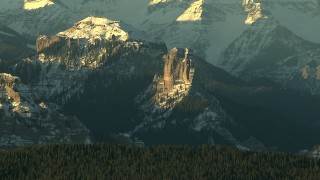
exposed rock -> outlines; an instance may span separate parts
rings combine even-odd
[[[305,67],[301,68],[301,75],[304,79],[308,79],[309,75],[310,68],[307,64]]]
[[[251,24],[255,22],[259,19],[263,17],[262,7],[261,3],[257,3],[256,1],[258,0],[244,0],[243,2],[243,6],[245,10],[248,14],[248,16],[245,22],[247,24]],[[267,18],[265,15],[264,18]]]
[[[164,88],[169,91],[170,91],[177,82],[182,82],[186,84],[191,83],[192,79],[192,75],[193,71],[192,66],[192,60],[188,58],[189,53],[189,49],[181,50],[174,48],[164,57],[165,64],[164,67]]]
[[[49,48],[55,46],[62,46],[66,44],[66,43],[70,43],[70,40],[66,40],[68,39],[60,36],[55,35],[50,37],[46,36],[41,36],[37,39],[36,44],[36,46],[37,52],[41,52],[44,51]]]
[[[9,74],[4,73],[0,73],[0,89],[4,89],[5,87],[9,87],[11,88],[16,84],[20,82],[20,78],[19,78],[15,76],[13,76]]]
[[[77,118],[66,116],[60,112],[60,107],[52,103],[46,104],[43,102],[37,105],[34,101],[34,97],[38,95],[28,87],[20,83],[20,79],[18,77],[7,74],[0,74],[1,83],[0,84],[0,150],[24,146],[26,145],[47,143],[70,142],[84,142],[90,140],[89,131]]]
[[[316,80],[320,80],[320,64],[318,67],[317,65],[316,72]]]

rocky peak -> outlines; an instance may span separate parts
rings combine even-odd
[[[192,80],[193,76],[192,60],[189,57],[189,49],[181,50],[183,49],[173,48],[164,58],[165,63],[164,70],[164,85],[165,89],[170,90],[171,90],[176,83],[181,83],[190,84]]]
[[[258,19],[262,18],[266,18],[268,17],[264,15],[263,12],[262,4],[258,2],[256,2],[260,0],[244,0],[243,2],[243,6],[245,10],[248,14],[248,16],[245,22],[247,24],[252,24],[258,20]]]
[[[145,33],[141,32],[126,24],[119,21],[116,21],[105,18],[90,16],[78,22],[74,26],[67,30],[58,34],[58,36],[67,38],[72,39],[86,39],[94,45],[95,40],[113,40],[126,41],[130,39],[139,40],[146,40],[146,36]]]
[[[106,18],[102,18],[90,16],[80,21],[74,25],[74,26],[67,30],[58,34],[58,36],[65,37],[72,39],[87,39],[93,42],[94,40],[99,39],[99,40],[104,39],[111,39],[115,38],[123,41],[127,40],[129,36],[128,33],[121,29],[119,21],[116,21],[110,20]]]

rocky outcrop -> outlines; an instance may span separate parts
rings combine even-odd
[[[20,78],[15,76],[13,76],[9,74],[4,73],[0,73],[0,89],[5,89],[5,87],[9,87],[11,88],[16,84],[20,82]]]
[[[248,16],[245,22],[247,24],[252,24],[258,20],[259,19],[263,17],[263,11],[261,3],[257,3],[256,0],[244,0],[243,2],[243,6],[245,10],[248,14]]]
[[[70,45],[70,40],[69,40],[66,38],[59,36],[55,35],[50,37],[48,36],[41,36],[37,39],[36,44],[36,48],[37,52],[42,52],[49,48],[53,49],[52,48],[53,46],[58,47],[60,46],[61,48],[64,44],[65,46],[68,42]]]
[[[7,74],[0,74],[0,151],[2,150],[34,144],[65,142],[81,142],[90,141],[89,131],[76,117],[69,117],[61,113],[60,108],[58,105],[51,103],[46,103],[42,102],[39,104],[35,103],[36,99],[34,97],[38,95],[29,87],[21,83],[18,77]]]
[[[316,72],[316,80],[320,80],[320,64],[318,67],[317,65]]]
[[[164,73],[163,77],[164,83],[164,88],[169,91],[173,88],[174,85],[181,82],[187,84],[187,83],[191,83],[193,75],[192,62],[192,60],[188,57],[189,53],[189,49],[181,50],[174,48],[164,57],[165,64],[164,67]]]

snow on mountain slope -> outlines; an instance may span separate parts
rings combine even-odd
[[[182,132],[186,130],[191,134],[198,134],[196,133],[211,131],[211,136],[207,135],[197,143],[202,143],[207,141],[205,140],[212,138],[212,131],[213,131],[223,138],[229,143],[235,146],[241,145],[241,142],[237,140],[229,130],[223,124],[227,122],[232,124],[233,123],[221,107],[219,102],[215,97],[208,94],[205,90],[201,88],[201,79],[195,79],[196,71],[201,71],[200,67],[197,63],[201,64],[201,60],[193,56],[189,49],[184,49],[173,48],[162,58],[165,62],[163,71],[159,74],[156,74],[150,86],[136,97],[135,101],[143,115],[143,119],[139,121],[139,124],[131,131],[128,133],[131,135],[164,131],[173,128],[182,129]],[[190,116],[184,116],[187,111]],[[179,112],[180,110],[184,112]]]
[[[201,21],[202,17],[203,10],[203,6],[205,2],[204,0],[200,0],[193,2],[187,10],[181,15],[175,20],[177,21]]]
[[[48,6],[40,3],[48,3],[47,1],[29,1],[17,6],[12,6],[5,8],[0,13],[0,19],[1,23],[13,29],[19,33],[31,38],[34,39],[41,34],[53,34],[58,32],[69,27],[79,19],[75,14],[65,7],[57,3],[53,4],[49,3],[51,5]],[[23,5],[27,6],[30,10],[25,10]]]
[[[52,1],[48,0],[24,0],[24,10],[34,10],[45,7],[45,6],[49,6],[55,4]]]
[[[76,117],[68,117],[60,112],[60,107],[54,104],[42,102],[38,104],[33,99],[34,94],[29,87],[21,83],[21,80],[17,77],[8,74],[0,73],[0,130],[0,150],[34,144],[65,142],[82,142],[90,140],[89,131]]]
[[[320,31],[320,11],[319,2],[310,0],[308,1],[285,1],[282,3],[277,4],[273,3],[267,4],[269,10],[272,14],[279,22],[281,24],[291,30],[299,36],[309,41],[314,42],[320,43],[320,37],[318,31]]]
[[[255,73],[254,73],[256,78],[262,77],[266,77],[272,79],[282,85],[283,88],[291,88],[300,90],[303,92],[314,95],[320,95],[320,49],[314,49],[316,50],[311,50],[303,52],[298,54],[284,59],[280,61],[272,68],[267,68],[259,70]]]
[[[229,71],[236,75],[240,75],[244,70],[250,71],[249,64],[253,64],[255,60],[255,64],[258,65],[250,68],[263,68],[264,65],[275,65],[274,63],[280,60],[289,56],[303,52],[317,47],[317,45],[302,39],[280,24],[273,19],[269,18],[271,19],[260,20],[253,25],[247,30],[236,40],[232,43],[229,46],[224,52],[220,58],[221,58],[218,63]],[[277,51],[268,51],[269,48],[274,49],[280,49]],[[258,55],[261,59],[257,59]]]
[[[317,67],[320,63],[317,59],[318,55],[318,49],[320,48],[320,44],[313,43],[305,40],[295,34],[287,28],[280,24],[272,18],[267,19],[261,19],[255,23],[238,38],[232,43],[228,47],[219,58],[219,66],[225,69],[235,75],[248,80],[252,80],[258,78],[269,78],[282,85],[283,88],[291,88],[301,90],[306,93],[317,95],[319,95],[320,93],[317,89],[319,88],[319,80],[316,79],[317,73]],[[303,76],[307,76],[310,70],[311,75],[307,78],[303,78]],[[312,64],[312,68],[308,69],[310,64]]]
[[[314,41],[319,41],[317,34],[319,15],[319,7],[318,2],[313,0],[293,1],[266,1],[246,0],[242,1],[232,0],[219,1],[207,0],[208,1],[192,0],[185,1],[171,0],[141,1],[133,3],[129,0],[122,0],[116,1],[112,0],[104,1],[95,0],[89,1],[77,1],[73,0],[57,1],[55,4],[34,10],[39,12],[29,15],[29,13],[23,13],[23,4],[14,3],[7,0],[4,0],[3,13],[1,20],[11,27],[22,33],[26,33],[32,36],[37,36],[41,34],[54,34],[70,26],[76,22],[90,15],[95,15],[118,19],[152,34],[169,33],[162,29],[165,26],[175,26],[174,22],[177,20],[190,20],[193,18],[206,18],[206,15],[202,12],[204,8],[201,6],[211,5],[209,16],[207,18],[220,23],[209,28],[208,29],[216,32],[220,25],[225,26],[229,26],[232,24],[225,20],[231,19],[235,20],[235,16],[239,16],[236,24],[230,28],[235,30],[231,34],[232,38],[239,34],[239,29],[243,29],[243,23],[251,24],[257,19],[271,15],[282,24],[303,38]],[[210,16],[211,13],[214,16],[221,16],[219,11],[225,11],[224,20],[216,21],[215,17]],[[214,44],[214,40],[211,37],[219,38],[213,34],[209,34],[207,39],[210,41],[210,45]],[[206,55],[206,51],[209,57],[217,57],[217,55],[213,55],[207,51],[207,47],[199,54]],[[46,0],[27,2],[30,4],[47,3],[52,1]],[[191,47],[194,41],[187,41],[180,47]],[[218,33],[225,37],[229,37],[229,32],[225,33],[222,29]],[[159,40],[167,41],[170,45],[170,39],[164,38]],[[196,32],[191,32],[191,36],[198,37]],[[54,28],[50,29],[46,27],[53,24]],[[185,38],[177,37],[175,42]],[[42,12],[42,9],[46,9],[46,13]],[[228,44],[230,40],[228,40],[223,44]],[[177,44],[170,47],[181,46]],[[197,14],[193,13],[199,10]],[[11,12],[15,9],[15,13]],[[246,15],[246,19],[242,18]],[[262,11],[267,11],[267,14]]]
[[[269,24],[270,27],[278,24],[286,29],[289,34],[293,33],[298,35],[303,40],[308,40],[312,42],[320,42],[318,34],[319,30],[319,1],[311,0],[295,0],[291,1],[281,0],[277,1],[241,0],[188,0],[184,1],[176,0],[156,0],[150,1],[146,0],[135,2],[134,3],[130,0],[118,0],[120,1],[108,0],[104,1],[96,0],[86,1],[67,0],[63,1],[52,1],[54,4],[30,11],[23,11],[23,5],[15,4],[9,4],[9,1],[3,1],[9,5],[7,8],[2,7],[0,19],[2,23],[16,30],[21,34],[25,34],[34,38],[41,34],[56,34],[71,26],[75,23],[89,15],[97,15],[119,20],[142,30],[155,39],[165,42],[169,48],[178,47],[186,47],[194,49],[194,53],[204,58],[212,64],[231,70],[235,64],[228,66],[221,66],[221,59],[225,60],[224,64],[231,62],[239,61],[239,57],[234,56],[226,57],[224,52],[233,51],[232,47],[238,39],[249,42],[242,45],[250,45],[250,47],[236,48],[247,51],[239,53],[241,58],[241,66],[235,69],[249,69],[245,67],[252,59],[249,57],[252,48],[253,54],[258,53],[270,53],[265,56],[272,56],[270,51],[259,51],[257,47],[252,47],[253,44],[257,45],[268,44],[270,39],[275,39],[274,34],[281,38],[278,34],[263,32],[260,33],[260,29],[256,27],[262,22],[273,21],[274,25]],[[291,50],[290,42],[278,45]],[[250,31],[257,37],[255,38],[243,34]],[[303,47],[299,49],[310,49],[307,47]],[[258,41],[250,44],[249,41]],[[272,45],[277,45],[276,42]],[[262,56],[266,54],[259,54]],[[290,56],[294,55],[289,53]]]
[[[152,55],[147,51],[152,48],[152,41],[144,42],[147,38],[144,33],[130,26],[117,21],[113,21],[105,18],[93,17],[91,16],[80,21],[70,28],[53,36],[40,36],[37,40],[36,46],[38,55],[20,61],[14,68],[14,72],[20,76],[32,78],[26,78],[23,80],[37,84],[34,89],[40,97],[45,97],[49,99],[53,98],[63,104],[72,96],[83,92],[84,83],[83,79],[86,79],[90,72],[103,67],[108,63],[112,63],[112,56],[119,56],[123,59],[127,56],[119,54],[124,51],[146,53]],[[125,74],[130,75],[135,68],[130,66],[126,69],[119,69],[119,73],[128,70]],[[26,76],[24,73],[30,65],[30,71],[36,72],[35,74]],[[158,52],[154,52],[153,56],[157,56]],[[55,98],[57,96],[60,98]]]
[[[246,16],[242,7],[241,2],[225,1],[219,1],[214,3],[210,1],[196,1],[190,4],[186,3],[187,7],[187,10],[178,15],[175,21],[167,24],[159,25],[157,29],[155,30],[150,27],[144,26],[151,35],[152,36],[162,40],[170,47],[188,47],[194,49],[196,54],[203,57],[207,56],[208,61],[213,63],[216,57],[220,54],[222,50],[245,30],[248,26],[244,23]],[[159,6],[157,12],[153,6],[153,13],[165,11],[172,11],[169,5],[165,7]]]
[[[71,28],[66,31],[58,33],[58,36],[66,37],[72,39],[87,39],[93,43],[96,40],[103,40],[101,39],[110,40],[117,40],[126,41],[130,39],[141,40],[147,40],[146,34],[138,31],[132,27],[118,21],[109,20],[109,19],[90,16],[79,22]]]

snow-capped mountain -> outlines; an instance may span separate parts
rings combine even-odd
[[[294,103],[301,103],[301,106],[312,106],[311,116],[317,117],[318,102],[307,103],[307,98],[294,94],[283,95],[284,99],[276,97],[286,91],[251,85],[233,77],[226,72],[209,64],[197,56],[193,50],[189,49],[174,48],[168,51],[164,44],[153,42],[143,32],[121,22],[99,17],[90,16],[76,23],[72,27],[53,36],[41,36],[36,40],[37,55],[21,60],[9,68],[11,73],[19,77],[25,85],[16,87],[18,92],[29,87],[30,93],[21,93],[24,100],[29,98],[31,102],[43,102],[55,104],[62,108],[64,114],[73,115],[79,118],[97,139],[109,139],[113,137],[134,139],[136,136],[147,144],[171,143],[178,144],[202,144],[223,143],[246,149],[258,148],[271,148],[275,146],[279,149],[296,150],[316,144],[316,140],[308,140],[317,136],[317,131],[309,128],[318,126],[318,120],[313,118],[303,122],[298,118],[305,115],[304,111],[295,111],[294,115],[280,111],[287,107],[285,99],[294,99]],[[271,105],[263,100],[257,103],[256,99],[267,98]],[[261,109],[255,109],[251,104],[260,105]],[[257,122],[265,126],[251,126]],[[272,106],[273,102],[278,103],[278,107]],[[251,114],[252,111],[259,111],[259,114]],[[234,89],[238,89],[237,93],[230,93]],[[304,140],[295,143],[297,138]],[[273,126],[280,126],[274,131]],[[291,145],[283,145],[289,141]],[[302,136],[296,137],[295,132]],[[291,128],[285,128],[290,124]],[[303,134],[308,131],[312,133]],[[267,132],[272,131],[272,135]]]
[[[252,70],[249,65],[255,62],[252,57],[247,58],[248,51],[226,55],[228,52],[253,48],[252,44],[259,44],[267,47],[270,39],[280,39],[280,44],[275,43],[271,44],[287,49],[291,49],[297,41],[292,38],[283,44],[278,33],[272,33],[272,28],[280,27],[284,29],[285,37],[291,36],[307,43],[300,43],[298,54],[305,50],[310,50],[308,43],[320,44],[320,39],[318,35],[320,18],[319,1],[315,0],[271,1],[249,0],[190,0],[186,1],[170,0],[146,0],[133,3],[129,0],[122,0],[116,1],[112,0],[102,1],[97,0],[83,1],[68,0],[64,1],[54,0],[26,0],[22,2],[13,2],[5,0],[0,10],[0,19],[2,23],[22,34],[35,38],[42,34],[53,35],[69,27],[92,14],[113,19],[118,19],[139,29],[144,31],[151,37],[157,40],[165,42],[169,48],[178,47],[187,47],[193,49],[194,53],[204,58],[209,62],[230,71],[236,68],[238,72],[231,71],[236,75],[241,75],[240,69]],[[269,51],[258,50],[256,46],[253,55],[272,57]],[[279,83],[279,77],[274,77],[260,72],[261,77],[267,77]],[[239,59],[231,59],[240,55],[242,67],[234,67]],[[281,84],[290,84],[290,79],[285,79],[285,75],[279,75],[283,78]],[[288,58],[297,54],[292,52],[286,54]],[[248,45],[248,47],[236,47],[236,44]],[[254,41],[251,43],[239,43],[240,39],[247,42]],[[256,38],[250,36],[249,32],[255,34]],[[306,93],[312,92],[317,93],[307,88]],[[264,60],[267,64],[275,61]],[[295,67],[295,69],[303,68],[306,64],[301,67]],[[296,88],[291,85],[285,88]],[[240,78],[249,79],[245,75]],[[286,73],[296,70],[289,69]],[[262,71],[269,71],[268,67]]]
[[[15,90],[34,110],[50,104],[54,107],[61,107],[63,119],[74,114],[94,135],[98,139],[108,139],[118,133],[131,138],[138,137],[148,144],[170,143],[185,144],[223,143],[246,149],[259,148],[273,148],[293,151],[318,144],[319,130],[319,99],[288,90],[282,90],[275,85],[270,87],[263,82],[247,83],[210,64],[216,64],[245,79],[253,79],[257,77],[269,77],[287,87],[295,88],[314,94],[318,92],[313,83],[318,80],[318,61],[314,60],[319,48],[315,37],[312,42],[292,26],[282,24],[279,17],[274,15],[270,9],[276,6],[298,12],[302,15],[314,17],[313,21],[317,21],[318,16],[315,9],[316,1],[308,0],[305,7],[300,2],[288,3],[283,1],[269,2],[250,0],[241,1],[235,0],[190,0],[186,1],[168,0],[139,1],[134,3],[130,0],[86,1],[33,0],[22,3],[13,3],[6,0],[7,8],[1,8],[0,15],[1,22],[20,33],[37,39],[36,44],[37,54],[18,61],[6,68],[6,72],[18,77],[23,82]],[[296,78],[302,81],[308,79],[306,90],[291,85]],[[270,54],[280,49],[274,59]],[[283,75],[285,67],[286,71],[294,74]],[[305,66],[305,57],[310,58]],[[274,75],[267,76],[271,69]],[[88,16],[94,14],[100,17]],[[280,17],[285,18],[287,13]],[[158,42],[163,41],[166,45]]]

